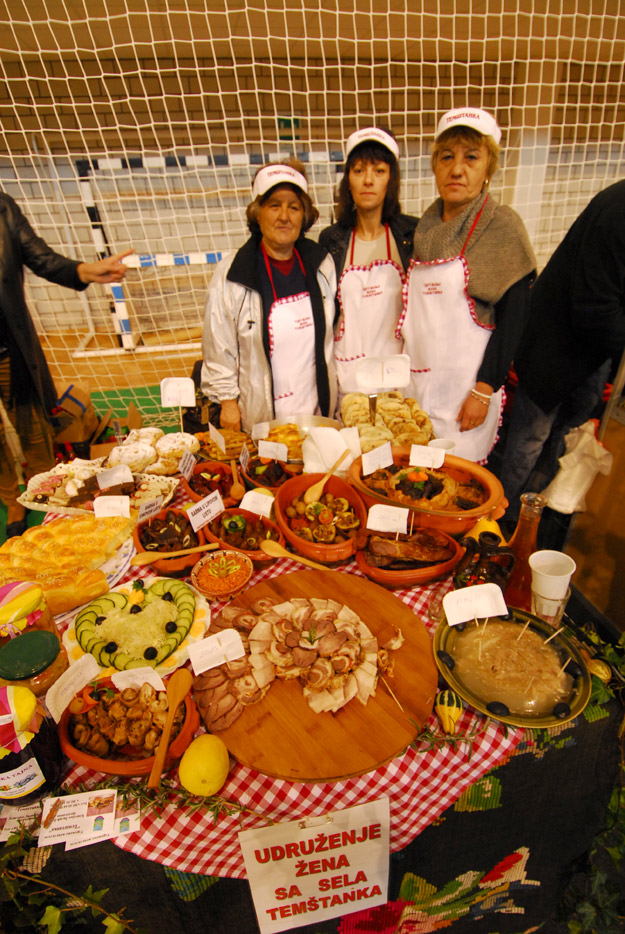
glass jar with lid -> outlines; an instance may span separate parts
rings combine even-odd
[[[48,793],[59,784],[63,769],[63,758],[56,725],[46,712],[31,690],[21,686],[0,686],[0,803],[26,804],[39,798]]]
[[[37,697],[42,696],[69,666],[68,655],[56,634],[43,630],[36,630],[26,632],[12,639],[0,648],[0,685],[18,685],[29,688]]]
[[[59,635],[54,619],[48,607],[41,586],[35,582],[15,581],[0,587],[0,646],[4,645],[10,639],[30,630],[44,630]]]

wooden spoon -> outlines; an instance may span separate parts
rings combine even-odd
[[[190,670],[186,668],[178,668],[170,677],[166,687],[168,710],[165,725],[155,755],[148,781],[148,788],[158,788],[164,765],[175,714],[179,706],[191,689],[192,683],[192,675]]]
[[[350,452],[349,449],[346,449],[326,474],[318,481],[306,490],[304,494],[303,500],[306,505],[318,501],[323,492],[324,487],[327,481]]]
[[[130,565],[137,566],[143,566],[148,565],[158,560],[183,556],[201,552],[219,549],[221,545],[217,543],[204,544],[193,548],[168,552],[160,551],[152,551],[136,553],[130,560]]]
[[[260,540],[260,547],[261,550],[272,557],[276,557],[289,558],[294,561],[316,569],[325,570],[329,569],[325,566],[317,563],[288,551],[281,545],[277,542],[273,540]]]
[[[230,461],[232,473],[233,481],[229,494],[230,497],[238,502],[242,499],[246,491],[242,483],[240,482],[236,463],[234,459]]]

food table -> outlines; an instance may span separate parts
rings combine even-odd
[[[211,932],[255,932],[257,928],[237,836],[239,830],[271,820],[278,822],[318,815],[388,795],[391,809],[391,870],[388,905],[347,915],[343,919],[296,928],[316,934],[353,931],[424,932],[450,926],[455,931],[510,932],[530,931],[553,913],[568,864],[586,850],[601,825],[617,766],[618,704],[590,708],[583,717],[551,730],[529,731],[499,725],[465,709],[457,726],[459,734],[473,734],[471,744],[420,744],[370,773],[333,782],[297,784],[265,776],[246,766],[235,764],[221,795],[250,809],[250,813],[221,818],[167,807],[160,817],[152,812],[144,817],[141,832],[71,853],[55,855],[47,870],[59,882],[66,870],[75,881],[87,872],[88,883],[112,888],[114,910],[126,904],[126,915],[153,930],[204,930],[209,920]],[[447,581],[396,593],[431,632],[435,628],[426,611],[431,596],[451,587]],[[254,575],[251,583],[294,572],[300,566],[289,560],[280,560]],[[77,765],[67,775],[66,786],[106,779]],[[353,561],[341,567],[337,573],[361,575]],[[123,579],[148,576],[147,569],[131,568]],[[438,731],[434,714],[427,724]]]

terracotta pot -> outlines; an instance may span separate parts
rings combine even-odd
[[[234,500],[228,494],[232,485],[232,472],[229,464],[224,463],[217,461],[201,461],[195,467],[193,471],[193,475],[205,473],[212,474],[219,474],[222,480],[207,481],[211,492],[220,489],[225,508],[236,504]],[[202,500],[207,494],[200,494],[195,491],[185,477],[182,477],[181,481],[183,488],[190,499],[195,502]]]
[[[236,551],[246,555],[253,563],[256,568],[265,567],[276,560],[259,549],[251,550],[237,547],[212,532],[210,525],[205,525],[203,529],[208,542],[215,542],[221,545],[222,549]],[[229,507],[215,521],[220,522],[223,516],[230,516],[241,515],[247,520],[253,522],[260,519],[266,530],[271,529],[275,534],[274,539],[285,547],[285,538],[277,524],[266,517],[261,517],[251,512],[235,507]]]
[[[173,558],[164,558],[156,561],[150,566],[157,575],[175,578],[187,577],[195,563],[201,558],[201,553]],[[141,543],[140,531],[147,523],[143,522],[133,529],[133,539],[137,553],[143,553],[147,551]],[[169,511],[177,515],[186,515],[186,510],[177,508],[165,508],[153,518],[164,519]],[[200,529],[195,533],[198,539],[198,545],[204,545],[206,541],[204,530]]]
[[[452,556],[444,562],[426,567],[409,569],[395,570],[373,566],[368,563],[364,551],[360,550],[356,553],[356,562],[360,570],[373,581],[390,590],[408,589],[416,585],[423,585],[448,575],[458,563],[465,550],[453,537],[446,535],[453,552]]]
[[[362,457],[355,459],[349,468],[349,482],[360,495],[368,508],[377,503],[381,503],[408,508],[414,515],[414,526],[425,526],[443,531],[455,537],[459,537],[473,527],[479,518],[488,515],[500,505],[503,499],[503,488],[499,480],[486,468],[471,461],[447,454],[442,470],[448,472],[452,478],[466,480],[474,478],[486,489],[486,501],[480,506],[467,510],[456,509],[448,511],[430,509],[420,505],[410,505],[374,492],[367,487],[362,478]],[[394,463],[403,466],[409,466],[410,446],[392,448]]]
[[[294,551],[306,557],[324,564],[333,564],[346,561],[355,551],[354,539],[350,538],[340,542],[327,544],[307,541],[291,530],[285,510],[292,500],[302,495],[308,488],[325,476],[320,473],[299,475],[287,481],[277,490],[274,502],[277,524]],[[329,492],[335,497],[343,497],[348,500],[360,522],[360,528],[366,528],[367,510],[360,496],[352,486],[339,477],[333,476],[327,480],[324,492]]]

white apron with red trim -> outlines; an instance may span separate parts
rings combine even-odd
[[[303,413],[318,413],[318,395],[316,379],[315,350],[315,331],[311,300],[308,291],[274,301],[270,310],[268,323],[274,394],[274,409],[276,418]]]
[[[389,228],[387,224],[386,229],[388,259],[376,260],[366,266],[354,265],[354,233],[352,233],[350,265],[345,268],[339,280],[337,295],[341,311],[341,317],[335,339],[334,352],[340,395],[358,390],[356,374],[359,361],[368,356],[382,356],[402,353],[403,341],[395,336],[402,305],[403,270],[391,257]]]
[[[409,268],[404,289],[404,306],[397,333],[404,339],[404,352],[409,354],[411,362],[411,384],[405,394],[413,396],[431,418],[436,436],[453,439],[456,444],[455,455],[477,462],[485,460],[496,441],[502,406],[503,390],[493,393],[485,420],[479,427],[460,433],[457,417],[463,402],[474,385],[492,329],[480,324],[475,313],[474,303],[467,293],[469,270],[465,257],[460,255],[451,259],[423,262],[413,259]]]

